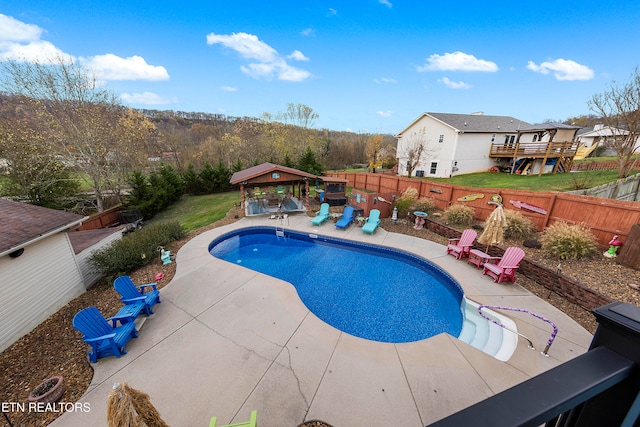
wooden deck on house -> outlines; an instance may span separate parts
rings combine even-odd
[[[570,171],[573,163],[574,158],[578,150],[579,143],[574,141],[566,141],[564,142],[518,142],[510,144],[491,144],[489,158],[504,158],[516,160],[517,159],[543,159],[543,164],[550,159],[560,159],[554,166],[553,173],[556,173],[560,166],[566,171]],[[539,173],[542,174],[542,167]]]

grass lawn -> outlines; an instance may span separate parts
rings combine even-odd
[[[171,220],[177,220],[184,228],[188,232],[213,223],[225,217],[225,216],[234,205],[239,205],[241,200],[239,191],[230,191],[230,192],[211,194],[199,196],[184,196],[175,204],[166,210],[156,215],[151,222]]]
[[[617,170],[612,171],[591,171],[551,174],[543,174],[542,176],[532,175],[523,176],[514,174],[485,172],[455,176],[451,178],[427,178],[431,181],[442,182],[455,185],[482,188],[500,188],[539,191],[567,191],[590,188],[618,180]],[[640,172],[637,170],[632,172],[632,175]]]

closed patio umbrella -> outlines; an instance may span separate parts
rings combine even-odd
[[[503,235],[506,224],[506,217],[503,208],[501,204],[498,204],[494,210],[486,220],[484,230],[478,239],[477,238],[478,243],[483,244],[487,246],[504,243],[504,237]]]

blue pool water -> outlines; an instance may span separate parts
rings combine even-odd
[[[213,256],[289,282],[295,287],[302,302],[319,318],[338,329],[355,336],[377,341],[398,343],[417,341],[445,332],[457,337],[462,329],[463,317],[461,306],[463,291],[456,281],[446,272],[427,260],[401,250],[288,230],[284,238],[277,236],[273,227],[248,227],[222,235],[210,244],[209,251]]]

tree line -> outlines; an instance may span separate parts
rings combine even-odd
[[[265,114],[260,118],[232,117],[216,114],[131,109],[124,107],[113,93],[101,85],[95,76],[78,65],[61,58],[53,58],[45,62],[7,61],[0,63],[0,169],[4,174],[0,184],[0,195],[52,208],[70,208],[78,198],[80,188],[88,188],[99,212],[103,210],[108,199],[123,202],[125,193],[144,175],[148,186],[153,186],[149,181],[168,164],[183,179],[184,191],[222,191],[229,186],[224,177],[235,171],[268,161],[320,174],[327,169],[341,169],[357,164],[378,164],[381,150],[377,149],[372,161],[370,146],[385,146],[390,154],[396,142],[392,135],[373,135],[314,128],[319,115],[305,104],[288,104],[285,111]]]

